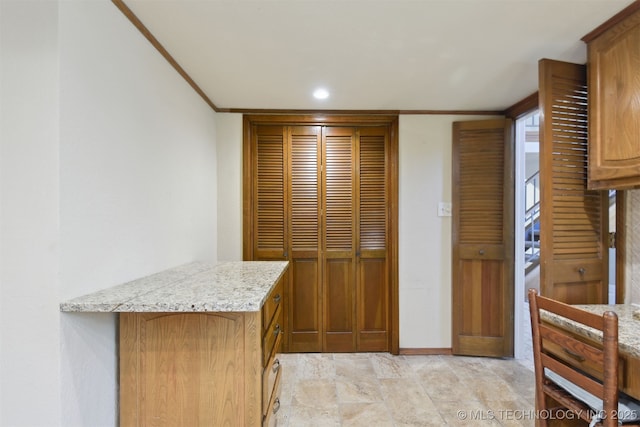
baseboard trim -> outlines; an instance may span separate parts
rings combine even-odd
[[[399,355],[452,355],[452,348],[399,348]]]

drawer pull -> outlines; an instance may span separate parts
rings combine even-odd
[[[274,335],[277,336],[280,334],[281,328],[279,324],[280,323],[276,324],[274,331]]]
[[[281,296],[280,294],[276,294],[273,298],[274,301],[277,305],[281,300]]]
[[[565,348],[563,348],[564,352],[568,354],[571,357],[580,362],[581,362],[585,361],[585,357],[570,350]]]
[[[280,368],[280,364],[279,359],[275,359],[273,364],[272,369],[273,373],[276,373]]]
[[[280,407],[280,401],[277,397],[274,403],[272,412],[274,415],[279,411]]]

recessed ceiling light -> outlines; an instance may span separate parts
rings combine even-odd
[[[326,89],[322,88],[318,88],[313,92],[313,96],[317,99],[325,99],[329,97],[329,93]]]

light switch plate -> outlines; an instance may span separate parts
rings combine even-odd
[[[452,207],[451,203],[447,202],[439,202],[438,205],[438,216],[441,217],[448,217],[452,216]]]

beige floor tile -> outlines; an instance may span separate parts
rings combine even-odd
[[[333,356],[333,354],[314,354],[312,353],[298,359],[298,374],[300,378],[310,379],[333,378],[335,377],[335,366]]]
[[[360,378],[341,378],[336,380],[336,385],[338,400],[341,403],[354,403],[379,402],[383,401],[379,384],[376,378],[366,377],[362,377]]]
[[[457,401],[466,398],[477,399],[475,395],[469,395],[469,380],[461,379],[450,367],[446,366],[436,370],[431,370],[427,371],[423,370],[418,374],[418,380],[429,396],[435,401]]]
[[[415,374],[410,365],[404,357],[399,357],[391,355],[387,353],[376,353],[371,355],[370,361],[375,372],[377,378],[408,378],[414,376]]]
[[[373,403],[360,403],[344,404],[340,405],[340,410],[342,422],[342,426],[347,427],[394,427],[393,421],[386,405],[380,401]]]
[[[291,402],[292,407],[300,407],[320,409],[333,408],[337,406],[336,384],[334,380],[326,379],[300,379],[295,385],[293,389],[293,394]]]
[[[317,408],[301,406],[292,406],[288,422],[288,427],[338,427],[342,425],[342,422],[338,406],[337,404],[331,407],[321,408]]]
[[[443,421],[436,407],[428,395],[417,382],[400,378],[398,379],[380,379],[381,390],[396,425],[409,426],[409,425],[420,426],[443,425]]]
[[[532,414],[535,389],[533,371],[526,365],[511,359],[501,359],[449,356],[395,356],[385,353],[289,354],[279,356],[283,367],[281,408],[277,415],[278,426],[284,427],[361,426],[442,426],[449,425],[527,427],[533,425]]]

